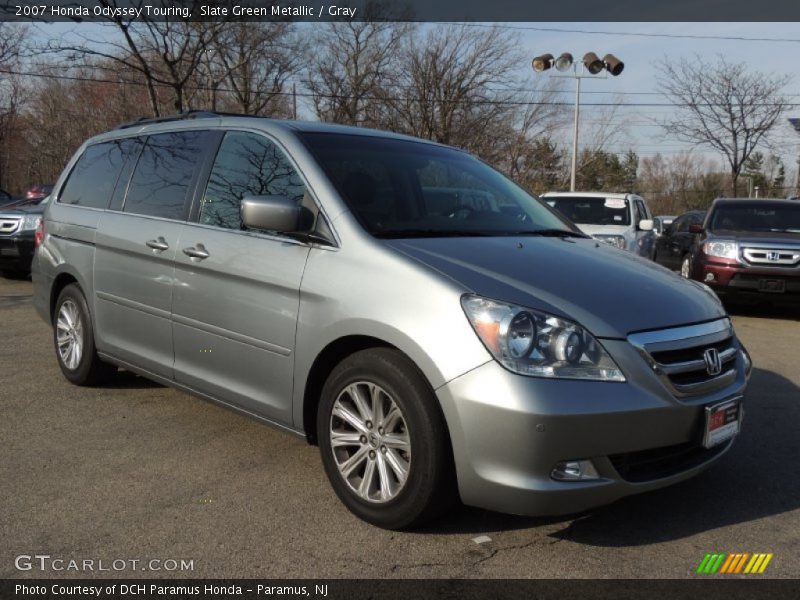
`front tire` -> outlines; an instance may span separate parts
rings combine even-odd
[[[64,287],[57,299],[54,313],[53,338],[57,360],[63,374],[73,384],[84,386],[96,385],[107,381],[118,371],[116,367],[100,360],[96,352],[92,322],[84,295],[76,284],[71,284]]]
[[[402,529],[418,526],[440,514],[454,498],[454,472],[449,438],[444,420],[432,391],[414,364],[399,352],[388,348],[376,348],[355,353],[344,360],[334,369],[323,387],[317,418],[317,427],[321,456],[326,473],[336,494],[350,511],[367,522],[388,529]]]

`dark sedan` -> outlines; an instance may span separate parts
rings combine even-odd
[[[688,278],[690,273],[692,252],[705,216],[705,211],[691,211],[677,217],[670,225],[665,226],[662,233],[657,239],[654,260],[660,264],[673,270],[679,270],[683,276]]]

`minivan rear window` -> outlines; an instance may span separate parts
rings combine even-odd
[[[185,131],[150,135],[141,153],[133,174],[123,208],[124,212],[177,220],[184,218],[189,192],[197,168],[205,152],[203,144],[207,131]]]
[[[59,203],[95,208],[107,208],[123,165],[135,142],[128,138],[95,144],[87,147],[76,163],[58,199]]]

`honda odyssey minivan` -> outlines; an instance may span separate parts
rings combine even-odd
[[[63,375],[76,385],[100,385],[121,368],[231,408],[319,444],[323,467],[338,497],[355,515],[384,528],[406,528],[432,519],[457,498],[470,505],[519,514],[542,515],[571,513],[690,478],[722,457],[739,431],[750,361],[718,299],[708,288],[583,234],[558,213],[496,171],[463,151],[418,139],[360,128],[203,113],[129,123],[85,142],[60,176],[37,234],[33,273],[36,308],[53,329],[55,356]]]

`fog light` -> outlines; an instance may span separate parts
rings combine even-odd
[[[573,461],[562,461],[556,464],[555,468],[551,471],[551,477],[556,480],[563,481],[571,481],[592,480],[600,478],[593,464],[590,460],[575,460]]]
[[[716,280],[716,274],[712,272],[708,272],[705,276],[705,282],[712,282]]]

